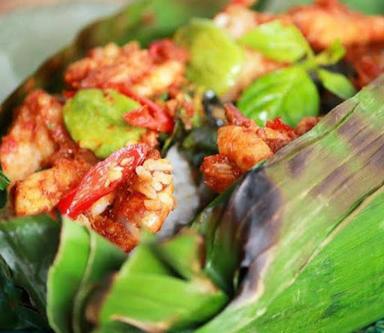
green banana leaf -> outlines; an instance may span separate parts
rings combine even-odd
[[[314,130],[282,151],[269,164],[257,168],[246,176],[241,184],[222,196],[200,215],[194,225],[205,237],[205,257],[197,273],[184,264],[191,259],[191,246],[172,245],[168,251],[155,243],[148,248],[151,255],[165,269],[168,278],[180,280],[186,287],[178,289],[170,288],[168,297],[182,302],[189,283],[195,284],[196,274],[214,288],[206,307],[198,296],[175,321],[167,322],[168,327],[195,327],[219,312],[227,299],[222,290],[232,296],[241,285],[241,292],[228,308],[200,330],[204,332],[294,332],[317,329],[309,319],[317,320],[323,332],[347,332],[364,326],[384,315],[380,285],[382,276],[379,246],[370,248],[380,241],[380,218],[376,218],[382,196],[380,188],[384,178],[382,155],[383,138],[380,132],[384,122],[383,98],[383,79],[335,110]],[[55,94],[63,88],[62,73],[67,64],[80,57],[91,47],[113,41],[120,44],[132,39],[139,40],[145,45],[153,39],[168,36],[179,26],[198,14],[209,16],[222,6],[220,1],[192,1],[140,0],[131,5],[121,14],[91,26],[81,33],[75,43],[49,60],[4,102],[0,111],[1,132],[6,131],[12,117],[12,112],[28,92],[37,87],[41,87]],[[81,243],[85,259],[82,266],[69,238],[61,244],[77,256],[60,259],[60,253],[51,269],[49,317],[57,332],[87,331],[90,327],[82,319],[85,303],[90,304],[89,294],[112,269],[107,265],[93,266],[92,247],[95,255],[99,248],[92,245],[92,233],[72,231],[68,233],[83,238]],[[22,257],[30,239],[19,225],[11,220],[0,236],[0,253],[11,270],[4,269],[2,275],[9,277],[11,272],[20,285],[28,292],[33,304],[39,309],[45,308],[45,285],[46,273],[56,251],[57,235],[52,240],[52,244],[43,251],[42,236],[33,238],[39,255]],[[106,314],[105,322],[96,331],[102,333],[138,331],[125,323],[110,320]],[[67,260],[75,259],[77,282],[70,290],[63,287],[70,266]],[[135,304],[125,303],[127,322],[143,328],[155,327],[138,324],[136,314],[131,312]],[[318,279],[322,284],[322,302],[313,299]],[[142,296],[152,297],[156,289],[146,289],[139,278],[136,284],[144,291]],[[19,254],[6,243],[25,237],[15,248],[22,249]],[[119,290],[132,276],[123,274],[122,282],[111,285]],[[26,262],[40,259],[45,263],[40,264],[23,267]],[[130,273],[134,255],[123,265]],[[239,269],[241,264],[249,269],[244,279]],[[175,257],[183,247],[185,263]],[[146,324],[157,316],[156,312],[144,317]],[[112,303],[105,312],[113,315],[115,309]],[[296,299],[302,295],[295,308],[288,308]],[[344,273],[356,264],[355,274]],[[158,320],[173,317],[171,310]],[[362,223],[373,225],[372,230],[366,231]],[[366,275],[360,274],[367,265],[371,265]],[[126,291],[126,295],[137,292],[138,287]],[[137,304],[141,306],[147,298],[140,297]],[[368,286],[374,276],[376,288]],[[44,267],[40,270],[30,272],[31,267]],[[48,230],[55,224],[47,220]],[[140,309],[140,316],[147,310],[145,306]],[[175,313],[180,304],[174,301]],[[346,278],[341,281],[337,280],[340,275]],[[115,301],[121,295],[115,292]],[[28,279],[27,272],[35,279]]]
[[[0,327],[3,329],[27,329],[33,327],[37,328],[47,326],[47,324],[43,316],[36,311],[30,308],[28,302],[24,301],[25,292],[14,283],[12,273],[4,260],[0,256],[0,283],[1,287],[0,292]]]
[[[16,218],[12,220],[0,223],[0,258],[7,264],[12,275],[12,280],[16,286],[26,290],[30,298],[31,303],[41,314],[45,314],[46,304],[46,289],[47,273],[49,268],[53,261],[58,245],[58,240],[60,225],[47,216],[41,216]]]
[[[54,262],[49,271],[47,286],[48,290],[47,299],[47,312],[50,326],[54,329],[56,333],[83,332],[89,332],[90,327],[85,320],[85,305],[88,297],[97,284],[101,283],[108,275],[118,269],[124,260],[126,256],[122,251],[106,240],[94,232],[72,221],[65,218],[63,221],[60,240],[60,245]]]
[[[199,332],[312,332],[350,332],[365,326],[384,315],[383,266],[384,250],[380,245],[383,220],[381,216],[384,194],[384,136],[382,132],[384,120],[384,77],[376,82],[334,110],[321,121],[317,127],[279,152],[273,159],[249,172],[237,186],[215,200],[198,218],[193,225],[204,237],[203,264],[195,271],[192,242],[180,242],[181,233],[169,241],[171,245],[164,253],[163,242],[155,241],[152,246],[142,244],[125,263],[103,300],[98,318],[99,323],[109,325],[111,320],[120,321],[147,331],[182,331],[187,328]],[[203,298],[189,297],[186,289],[180,288],[174,279],[178,275],[189,283],[196,273],[202,274],[230,296],[236,288],[239,292],[225,310],[199,329],[195,327],[204,312]],[[210,316],[220,310],[226,299],[215,306],[215,298],[207,302],[213,312],[205,312]]]
[[[384,181],[382,169],[384,165],[384,139],[381,131],[384,120],[384,77],[329,113],[317,127],[281,151],[262,168],[258,168],[248,174],[232,195],[222,215],[221,221],[214,234],[230,230],[232,235],[226,239],[214,236],[217,246],[216,257],[224,247],[241,250],[245,238],[244,258],[242,264],[250,268],[242,284],[240,293],[224,312],[203,328],[200,332],[217,332],[223,330],[227,332],[280,332],[284,325],[284,332],[310,331],[314,328],[303,318],[311,317],[311,310],[318,315],[323,313],[310,306],[310,297],[319,297],[316,302],[325,307],[329,298],[343,298],[327,315],[323,332],[348,332],[366,325],[384,315],[384,301],[375,285],[384,283],[380,275],[381,262],[376,255],[372,257],[360,255],[369,250],[360,244],[372,244],[370,231],[362,232],[365,228],[380,228],[382,221],[380,214],[368,207],[364,217],[359,218],[359,205],[381,187]],[[298,317],[291,315],[295,305],[287,307],[287,296],[292,289],[297,291],[296,297],[305,291],[308,295],[302,305],[302,311]],[[372,215],[371,223],[367,222],[358,233],[360,239],[341,228],[356,216],[357,221],[367,220],[367,213]],[[360,267],[380,273],[368,275],[348,274],[351,264],[347,264],[346,257],[361,258]],[[330,269],[341,269],[332,276],[317,261],[321,262],[321,255],[326,262],[336,262],[340,256],[343,263]],[[279,310],[288,315],[280,326],[265,325],[279,314],[272,312],[281,305]],[[339,233],[345,243],[338,246],[338,238],[332,239]],[[322,333],[322,326],[317,319],[311,325],[317,325]],[[330,287],[330,281],[338,278],[342,280]],[[213,268],[219,273],[223,268],[221,264]],[[321,295],[317,287],[323,285],[325,291]],[[209,254],[215,257],[215,245]],[[349,323],[342,322],[340,318],[345,316]],[[305,273],[308,269],[310,278],[305,279]],[[375,249],[381,253],[381,247],[376,245]],[[331,327],[341,321],[340,327]],[[339,251],[331,250],[334,245]],[[348,290],[348,283],[354,287]],[[355,293],[360,289],[364,294]],[[238,256],[238,264],[242,257]]]
[[[145,331],[164,331],[170,329],[183,329],[193,327],[206,321],[218,312],[227,303],[227,296],[211,282],[209,278],[202,271],[203,258],[200,249],[202,240],[198,234],[190,231],[179,234],[171,240],[156,242],[144,242],[140,244],[131,257],[125,263],[113,281],[112,285],[103,299],[97,322],[101,327],[109,325],[111,321],[117,321],[133,325]]]

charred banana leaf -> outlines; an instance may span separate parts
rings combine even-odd
[[[236,263],[249,268],[241,286],[240,293],[224,312],[199,331],[204,332],[311,332],[350,332],[384,316],[383,265],[384,250],[381,245],[384,204],[382,195],[384,178],[384,135],[382,130],[384,123],[384,80],[382,78],[331,112],[311,131],[281,151],[263,167],[251,171],[235,190],[221,215],[219,224],[211,235],[209,261],[216,277],[229,269],[220,257],[223,248],[232,249],[234,255],[227,261],[233,264],[232,271],[236,272]],[[225,230],[230,231],[231,236],[223,237]]]

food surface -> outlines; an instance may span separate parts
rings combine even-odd
[[[374,82],[384,71],[384,16],[367,15],[354,11],[337,0],[317,0],[282,13],[255,11],[255,1],[231,1],[209,18],[196,17],[177,6],[171,11],[180,21],[168,19],[168,4],[155,0],[146,4],[133,4],[129,11],[88,31],[95,40],[105,40],[83,52],[70,48],[45,66],[60,66],[57,83],[31,77],[10,100],[12,119],[0,142],[0,201],[6,221],[0,223],[0,239],[9,242],[13,218],[22,225],[42,219],[41,228],[50,232],[49,223],[60,225],[60,242],[55,235],[57,255],[52,256],[44,274],[39,302],[30,296],[32,308],[40,305],[55,333],[124,333],[129,325],[148,332],[182,331],[217,332],[226,330],[216,317],[223,309],[244,319],[229,324],[232,332],[283,332],[271,324],[270,313],[279,326],[290,287],[300,305],[312,285],[296,284],[306,274],[320,275],[319,284],[324,287],[322,274],[342,271],[347,260],[345,250],[339,257],[327,247],[343,243],[342,232],[356,236],[353,226],[371,210],[384,180],[382,165],[383,79]],[[327,307],[319,301],[323,317],[313,314],[323,328],[322,318],[343,316],[344,307],[336,302]],[[334,282],[332,292],[331,299],[347,297],[349,293]],[[359,253],[365,245],[355,240],[349,251]],[[370,321],[379,319],[378,303],[375,299]],[[129,21],[126,34],[118,34],[124,17]],[[291,325],[286,332],[300,332],[300,325]],[[69,280],[74,284],[62,291],[58,287]],[[0,265],[7,260],[0,244]],[[348,288],[355,291],[360,282],[354,280]],[[309,311],[304,304],[296,313]],[[355,328],[370,324],[361,320]],[[312,331],[309,323],[301,332]],[[361,296],[361,307],[365,309],[365,298]],[[63,55],[72,56],[70,63]]]
[[[321,67],[344,61],[355,68],[356,76],[350,78],[358,88],[368,83],[381,73],[379,44],[384,38],[384,18],[364,16],[335,1],[321,0],[312,5],[299,7],[280,15],[256,12],[249,7],[250,3],[233,1],[212,19],[196,19],[177,30],[174,37],[153,41],[146,49],[134,40],[120,47],[113,43],[91,49],[85,57],[70,64],[64,74],[66,89],[60,94],[51,95],[43,90],[32,91],[15,113],[14,121],[7,135],[3,137],[0,149],[1,168],[10,181],[9,190],[14,213],[19,216],[52,213],[59,207],[61,212],[94,229],[128,251],[138,242],[140,230],[158,231],[176,204],[173,192],[172,167],[160,154],[166,136],[171,144],[176,122],[192,134],[212,118],[217,124],[209,129],[214,138],[213,153],[200,151],[200,170],[207,186],[217,192],[223,192],[255,165],[270,158],[275,152],[313,128],[326,110],[319,109],[317,88],[308,74],[315,73],[329,92],[344,98],[353,93],[352,85],[342,73],[329,72]],[[221,104],[213,115],[204,103],[204,91],[213,90]],[[114,165],[116,156],[126,153],[127,148],[143,155],[139,158],[127,155],[128,166]],[[71,200],[86,201],[86,205],[80,211],[70,205]]]

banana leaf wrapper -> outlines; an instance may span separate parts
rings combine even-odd
[[[250,172],[233,192],[228,202],[218,201],[216,207],[210,207],[210,212],[195,223],[209,234],[207,249],[207,267],[214,279],[221,278],[222,285],[233,283],[228,277],[234,276],[240,264],[247,268],[247,273],[240,286],[240,291],[231,304],[217,317],[199,331],[204,332],[294,332],[302,331],[333,332],[349,332],[364,326],[384,316],[383,285],[383,251],[380,241],[382,234],[384,147],[383,125],[384,119],[384,81],[380,77],[376,82],[333,110],[314,129],[279,152],[272,160]]]
[[[136,328],[150,332],[170,331],[179,333],[189,329],[198,332],[352,332],[384,316],[383,264],[384,252],[381,242],[384,233],[382,213],[384,209],[384,135],[382,131],[384,119],[384,80],[380,79],[334,110],[313,130],[288,146],[268,162],[249,172],[239,184],[214,201],[194,222],[190,236],[186,237],[181,233],[168,240],[144,242],[123,265],[100,300],[90,299],[87,306],[98,326],[97,332],[106,332],[112,326],[124,330]],[[220,313],[228,299],[232,299],[228,306]],[[200,232],[200,238],[192,233],[196,229]],[[68,267],[64,262],[61,269]],[[210,322],[203,323],[216,315]],[[199,242],[204,245],[202,252]]]
[[[380,257],[384,256],[378,243],[380,239],[381,185],[384,179],[383,158],[383,80],[379,81],[329,114],[315,129],[283,150],[269,163],[250,172],[236,188],[214,202],[195,222],[195,227],[203,233],[206,248],[203,279],[200,271],[188,276],[188,280],[195,281],[197,276],[206,282],[206,275],[231,296],[240,284],[240,292],[225,310],[199,331],[206,332],[293,332],[302,331],[347,332],[365,325],[384,314],[380,286],[383,282]],[[3,132],[7,128],[14,110],[28,92],[39,86],[54,94],[63,88],[62,73],[67,64],[80,57],[90,48],[111,41],[121,44],[131,39],[140,40],[144,45],[153,39],[168,36],[180,25],[196,14],[190,8],[211,9],[203,12],[208,16],[218,9],[210,3],[199,2],[202,6],[183,6],[188,2],[150,1],[139,1],[117,16],[87,28],[72,45],[45,63],[37,73],[26,81],[2,106],[0,116]],[[99,328],[101,332],[127,330],[122,321],[115,320]],[[143,324],[131,314],[127,322],[152,332],[160,327]],[[185,278],[173,260],[164,263],[171,273]],[[220,298],[216,311],[220,310],[225,301],[218,290],[212,289],[215,301]],[[245,279],[240,274],[240,265],[248,270]],[[129,291],[120,298],[131,302]],[[184,295],[174,292],[175,299]],[[352,260],[356,269],[351,273]],[[63,268],[69,267],[64,261]],[[59,287],[57,297],[61,297]]]

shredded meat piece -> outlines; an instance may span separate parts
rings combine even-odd
[[[79,183],[82,178],[91,166],[87,161],[80,159],[57,159],[53,167],[31,174],[24,180],[16,182],[13,190],[14,196],[14,208],[16,215],[20,216],[27,215],[34,215],[52,211],[64,194]]]
[[[245,127],[250,128],[248,127],[258,128],[254,121],[244,116],[234,105],[230,103],[226,103],[224,106],[225,110],[225,115],[227,120],[229,124],[239,126]]]
[[[116,223],[115,221],[110,218],[100,215],[92,218],[90,223],[92,228],[98,233],[111,241],[122,249],[127,252],[134,248],[138,244],[139,240],[139,235],[135,231],[137,230],[131,231],[128,228],[128,227],[120,223]],[[89,224],[89,221],[85,222]]]
[[[361,88],[368,84],[375,79],[382,73],[384,72],[384,43],[380,43],[378,44],[373,44],[365,46],[356,47],[352,47],[348,48],[346,59],[354,68],[357,72],[357,76],[356,85]]]
[[[149,49],[141,49],[137,42],[132,42],[127,44],[121,48],[114,44],[109,44],[104,47],[99,47],[90,51],[88,56],[70,65],[65,74],[65,80],[73,89],[86,88],[103,88],[115,84],[125,84],[129,85],[132,91],[144,97],[151,97],[163,93],[172,85],[181,85],[184,81],[185,64],[187,56],[184,50],[177,46],[171,40],[158,41],[151,45]]]
[[[298,136],[303,134],[308,131],[317,124],[320,118],[314,117],[303,118],[295,130],[283,123],[279,117],[272,121],[268,121],[265,127],[260,128],[251,120],[242,115],[238,109],[230,104],[226,104],[225,108],[228,125],[219,128],[217,141],[219,154],[205,157],[200,169],[204,176],[205,183],[208,187],[217,192],[223,192],[241,176],[245,172],[261,161],[267,159]]]
[[[316,49],[324,49],[331,45],[336,40],[340,40],[345,46],[358,45],[362,45],[377,42],[384,41],[384,16],[368,16],[349,10],[347,7],[336,0],[318,0],[312,5],[298,7],[291,10],[288,15],[303,33],[312,46]]]
[[[258,25],[270,21],[278,16],[267,13],[263,13],[257,12],[248,8],[248,4],[246,3],[231,2],[224,10],[215,16],[214,21],[216,25],[226,30],[229,34],[235,38],[239,38],[254,28]]]
[[[57,140],[61,140],[64,135],[62,129],[61,106],[55,98],[40,90],[36,90],[27,96],[24,102],[17,112],[16,117],[9,133],[2,140],[0,151],[0,159],[2,168],[4,172],[12,181],[21,180],[44,166],[47,160],[57,148]]]
[[[204,158],[203,162],[200,168],[201,172],[204,174],[204,178],[205,184],[215,192],[223,192],[229,187],[241,176],[242,172],[228,157],[223,155],[218,154]]]
[[[91,152],[80,149],[71,139],[64,126],[62,116],[62,107],[56,98],[39,89],[29,94],[18,111],[14,122],[9,133],[3,138],[0,150],[1,165],[5,173],[12,181],[13,204],[16,215],[33,215],[44,212],[50,212],[56,205],[61,197],[65,193],[79,181],[84,174],[96,160]]]
[[[260,161],[272,156],[273,152],[269,147],[257,134],[254,129],[241,127],[241,126],[228,125],[220,128],[219,127],[217,143],[218,142],[219,153],[226,156],[236,164],[242,171],[246,171]]]
[[[291,141],[297,137],[295,131],[289,126],[283,123],[280,118],[277,118],[272,121],[267,121],[265,128],[259,129],[257,133],[259,137],[263,139],[268,145],[274,153],[286,145]]]

